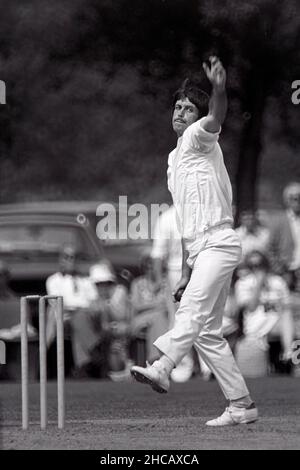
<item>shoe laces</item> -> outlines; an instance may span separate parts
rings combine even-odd
[[[159,367],[157,363],[157,361],[156,361],[152,364],[150,364],[147,360],[146,362],[146,368],[149,369],[154,368],[159,369]]]
[[[151,366],[147,360],[146,363],[147,368],[154,368],[157,372],[161,373],[165,371],[164,367],[163,366],[159,361],[155,361]]]

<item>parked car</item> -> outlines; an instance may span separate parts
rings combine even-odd
[[[21,203],[4,205],[0,206],[0,258],[8,264],[11,272],[11,285],[15,291],[23,294],[35,292],[44,293],[45,289],[45,279],[58,270],[59,253],[63,244],[71,244],[75,246],[78,253],[78,268],[83,274],[87,274],[91,265],[105,258],[109,258],[119,275],[125,268],[134,276],[138,274],[141,256],[148,250],[150,245],[150,241],[138,241],[116,240],[112,243],[104,243],[97,235],[96,230],[99,219],[95,213],[100,202],[85,202],[77,201],[57,202]]]

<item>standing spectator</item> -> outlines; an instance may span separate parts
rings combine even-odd
[[[293,285],[295,270],[296,272],[300,267],[300,183],[291,183],[284,189],[283,197],[286,210],[283,214],[278,216],[274,222],[271,235],[270,248],[270,252],[272,267],[275,273],[285,276],[291,288]]]
[[[13,291],[12,291],[9,285],[10,273],[9,269],[6,263],[0,260],[0,338],[8,341],[18,339],[20,338],[20,333],[21,329],[20,322],[20,297]],[[27,332],[29,337],[35,338],[37,333],[32,323],[32,313],[30,310]]]
[[[270,252],[272,268],[275,272],[283,276],[286,280],[291,290],[291,304],[294,317],[295,331],[295,335],[296,339],[300,339],[300,182],[291,182],[285,189],[283,193],[283,198],[286,209],[286,211],[276,219],[273,227],[270,246]]]
[[[127,380],[130,376],[130,368],[132,364],[129,359],[128,350],[131,328],[131,319],[128,289],[123,282],[119,283],[113,270],[109,263],[102,263],[92,267],[90,271],[90,276],[97,289],[97,298],[93,305],[97,307],[101,315],[103,328],[108,334],[109,342],[108,361],[109,371],[108,376],[114,381],[118,381]]]
[[[243,258],[248,254],[255,250],[265,253],[267,252],[269,243],[270,236],[270,232],[268,228],[264,227],[259,221],[255,213],[249,210],[250,211],[243,211],[240,218],[240,226],[236,229],[236,233],[238,234],[241,241],[242,248]]]
[[[173,204],[167,211],[163,212],[157,221],[155,231],[152,251],[151,255],[153,259],[155,278],[158,285],[162,284],[164,276],[164,266],[166,270],[167,289],[168,291],[166,296],[169,318],[169,328],[173,328],[175,319],[175,314],[179,306],[178,302],[174,303],[172,300],[172,294],[181,278],[182,268],[182,250],[181,235],[178,229],[176,210]],[[192,375],[194,367],[193,357],[192,353],[188,353],[171,373],[171,379],[175,382],[184,382],[190,379]]]
[[[290,359],[291,355],[293,339],[293,324],[290,307],[290,298],[288,286],[281,276],[271,274],[269,262],[266,256],[258,251],[254,251],[247,256],[245,261],[251,273],[247,276],[237,281],[236,286],[236,297],[239,307],[243,309],[243,331],[245,338],[253,340],[255,344],[266,350],[269,344],[280,340],[281,346],[282,359],[286,360]],[[279,358],[273,362],[279,364]],[[250,356],[253,351],[249,351]]]

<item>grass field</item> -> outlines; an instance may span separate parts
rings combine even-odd
[[[300,380],[280,377],[250,380],[250,387],[260,410],[261,418],[258,423],[245,426],[238,426],[230,428],[212,429],[205,427],[206,420],[218,416],[226,404],[215,382],[205,383],[200,378],[196,378],[185,384],[175,384],[167,395],[158,395],[146,386],[134,383],[115,383],[103,381],[93,382],[68,382],[66,387],[67,407],[67,424],[64,431],[58,431],[55,425],[56,413],[56,383],[49,383],[49,414],[50,426],[45,432],[41,432],[38,425],[39,415],[39,388],[37,383],[30,386],[32,426],[28,432],[21,431],[21,418],[20,385],[0,383],[1,403],[1,418],[0,441],[3,449],[152,449],[172,449],[177,450],[198,449],[300,449]]]

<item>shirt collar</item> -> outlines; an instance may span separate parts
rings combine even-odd
[[[182,136],[178,138],[177,143],[176,149],[177,147],[177,149],[180,148],[181,144],[182,144],[183,136]]]

